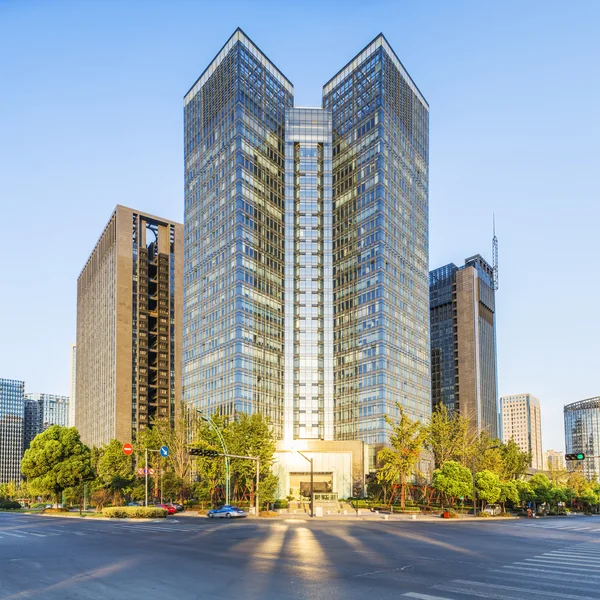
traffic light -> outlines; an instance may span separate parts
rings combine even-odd
[[[565,457],[566,460],[573,460],[580,461],[585,459],[585,454],[583,453],[574,453],[572,454],[566,454]]]
[[[196,456],[215,457],[219,456],[219,452],[215,450],[204,449],[196,448],[190,448],[189,450],[189,454],[192,455]]]

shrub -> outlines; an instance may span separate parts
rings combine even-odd
[[[488,513],[483,511],[481,511],[477,513],[477,517],[480,518],[490,518],[493,516]]]
[[[8,500],[4,500],[4,501],[0,503],[0,509],[18,509],[22,508],[19,502]]]
[[[460,514],[457,512],[453,510],[448,510],[450,511],[447,511],[449,516],[448,518],[454,519],[458,519],[460,518]]]
[[[102,510],[103,515],[110,518],[163,518],[167,516],[167,510],[162,508],[150,507],[109,507]]]
[[[45,508],[43,512],[52,514],[55,513],[64,513],[68,512],[68,509],[64,508]]]
[[[274,508],[277,509],[285,509],[289,508],[289,502],[286,500],[276,500],[274,504]]]

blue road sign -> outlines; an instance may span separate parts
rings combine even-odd
[[[169,450],[167,446],[165,445],[164,445],[160,448],[160,452],[161,456],[166,457],[169,455]]]

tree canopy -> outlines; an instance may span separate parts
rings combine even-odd
[[[27,479],[33,493],[44,495],[53,495],[57,498],[65,489],[93,479],[94,473],[91,464],[89,448],[82,443],[77,429],[53,425],[35,437],[29,448],[25,453],[21,463],[21,470]]]

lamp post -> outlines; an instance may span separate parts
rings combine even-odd
[[[223,451],[224,456],[225,460],[226,480],[226,500],[225,504],[229,506],[230,498],[230,462],[229,453],[224,439],[220,431],[211,419],[204,416],[203,412],[199,409],[195,409],[200,415],[201,419],[208,423],[214,431],[218,438]]]
[[[473,500],[474,518],[477,514],[477,490],[476,485],[475,462],[475,456],[473,456],[472,461],[472,468],[473,490]],[[482,453],[483,455],[487,450],[499,448],[499,445],[493,445],[484,449]]]
[[[313,458],[309,458],[301,452],[296,450],[297,453],[310,463],[310,511],[311,517],[314,517],[314,467]]]

